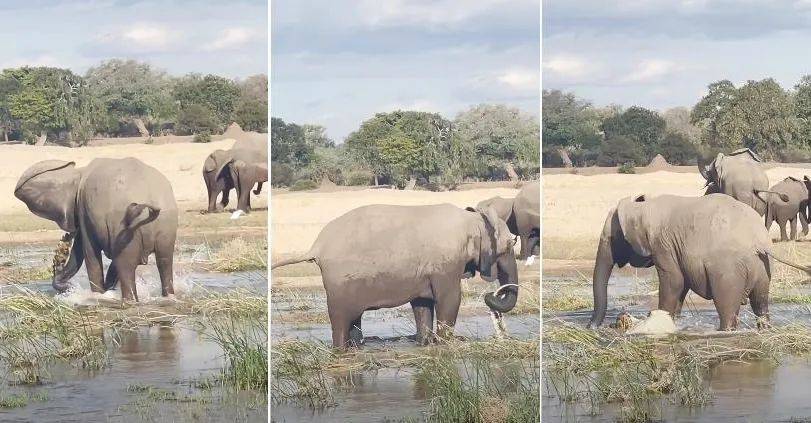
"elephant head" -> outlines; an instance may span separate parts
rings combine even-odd
[[[510,232],[517,235],[519,234],[516,222],[515,215],[513,211],[514,198],[504,198],[497,196],[477,203],[476,209],[483,209],[487,207],[493,208],[496,212],[499,218],[505,221]]]
[[[479,240],[478,263],[477,267],[483,279],[490,281],[498,280],[500,287],[497,291],[488,293],[484,297],[485,303],[492,309],[499,312],[508,312],[516,305],[518,291],[518,281],[517,266],[513,250],[514,240],[511,236],[505,222],[501,219],[493,208],[474,209],[469,207],[467,210],[479,213],[482,217],[484,229]]]
[[[218,194],[222,191],[229,190],[234,187],[229,172],[223,170],[233,159],[231,151],[218,149],[211,153],[206,159],[204,163],[203,176],[207,188],[209,201],[208,211],[212,212],[216,211],[216,203]],[[223,206],[227,206],[227,194],[223,194]]]
[[[719,152],[715,159],[708,163],[704,163],[700,157],[697,161],[699,172],[706,181],[705,186],[707,189],[706,194],[717,193],[722,192],[720,191],[719,170],[719,165],[723,162],[725,155]]]
[[[599,244],[593,274],[594,313],[588,327],[600,326],[604,319],[607,306],[607,287],[614,265],[622,267],[629,263],[634,267],[648,267],[653,266],[651,246],[651,240],[660,224],[656,214],[649,206],[643,195],[635,198],[627,198],[620,201],[616,208],[611,210],[606,219]]]
[[[57,160],[47,160],[35,164],[25,171],[19,180],[15,188],[14,195],[26,204],[30,211],[40,217],[56,222],[61,229],[73,235],[73,242],[68,262],[65,266],[55,269],[52,282],[53,286],[57,291],[62,292],[68,289],[69,285],[68,281],[77,273],[84,259],[83,254],[81,235],[78,231],[76,204],[81,175],[80,171],[75,168],[75,163]]]

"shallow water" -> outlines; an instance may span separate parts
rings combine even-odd
[[[681,407],[664,398],[651,400],[651,408],[665,421],[696,422],[737,421],[790,421],[811,416],[811,404],[808,400],[808,382],[811,378],[811,360],[794,357],[778,365],[772,362],[726,363],[713,368],[706,377],[712,399],[708,406],[697,408]],[[582,403],[567,404],[561,401],[544,379],[542,403],[542,417],[546,422],[614,422],[622,415],[621,406],[617,404],[602,405],[598,410],[592,410],[590,404]],[[647,287],[640,288],[640,278],[615,274],[609,284],[609,306],[604,324],[614,323],[619,312],[626,311],[637,317],[644,317],[656,303],[655,294],[641,304],[617,297],[643,294]],[[711,302],[695,301],[695,293],[691,293],[685,303],[682,316],[675,320],[680,335],[689,337],[718,336],[718,316]],[[772,324],[776,326],[795,324],[811,325],[811,308],[807,305],[771,303],[769,309]],[[544,321],[556,320],[585,326],[591,318],[592,310],[544,312]],[[746,304],[740,311],[740,331],[755,331],[757,318]],[[554,279],[548,285],[560,284],[574,291],[591,288],[588,284],[570,279]],[[799,294],[808,293],[808,287],[800,287],[791,292]]]
[[[187,322],[174,325],[167,323],[132,331],[104,332],[110,355],[110,365],[102,370],[92,371],[57,363],[47,367],[43,384],[38,386],[16,385],[0,379],[0,399],[12,395],[27,395],[31,398],[26,406],[18,408],[0,408],[0,421],[19,422],[72,422],[191,421],[218,422],[222,421],[263,422],[267,420],[266,394],[258,392],[233,392],[224,388],[197,389],[190,381],[218,375],[223,365],[222,351],[220,347],[197,332]],[[206,273],[185,270],[182,260],[180,264],[175,267],[174,285],[178,300],[197,292],[214,291],[245,290],[262,294],[267,292],[267,280],[264,272]],[[84,268],[72,280],[75,288],[54,297],[72,305],[95,305],[116,304],[120,299],[120,292],[116,290],[103,294],[91,293]],[[160,282],[154,264],[138,267],[137,288],[141,304],[134,307],[161,305]],[[22,285],[0,286],[0,296],[18,293],[27,290],[55,295],[48,280]],[[126,391],[130,385],[147,386],[172,392],[185,397],[183,401],[149,399],[147,393]],[[44,254],[51,254],[45,249],[25,249],[12,254],[16,266],[22,263],[41,263]]]
[[[339,422],[350,421],[379,422],[388,420],[397,421],[410,416],[421,422],[429,404],[424,391],[415,381],[413,369],[386,369],[369,372],[354,373],[350,384],[335,393],[335,406],[317,410],[296,404],[289,403],[273,404],[271,417],[273,422]],[[410,304],[392,309],[383,309],[364,312],[362,323],[365,349],[404,349],[417,348],[414,339],[415,327]],[[331,345],[331,329],[329,323],[302,323],[273,323],[271,331],[273,341],[295,338],[310,342],[321,342]],[[471,340],[487,339],[494,335],[494,328],[486,308],[469,313],[460,313],[453,334]],[[538,315],[517,315],[508,313],[503,316],[508,335],[521,339],[538,339],[540,321]],[[300,296],[294,302],[273,300],[272,316],[295,311],[296,304],[307,303],[309,312],[326,314],[324,294],[314,293]]]

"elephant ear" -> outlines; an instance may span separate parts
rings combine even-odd
[[[483,209],[475,209],[467,206],[466,210],[479,214],[484,222],[479,236],[478,267],[481,276],[487,280],[491,280],[496,277],[494,270],[495,270],[497,257],[498,235],[497,216],[491,208],[487,207]]]
[[[651,256],[651,246],[650,242],[652,229],[651,224],[649,203],[643,194],[635,198],[628,198],[621,200],[617,206],[617,212],[618,218],[624,237],[638,255],[645,257]]]
[[[75,210],[80,174],[75,168],[75,162],[70,162],[58,160],[47,160],[35,164],[30,167],[22,174],[15,187],[14,195],[26,204],[33,213],[41,217],[54,221],[64,230],[68,232],[75,232],[76,228]]]
[[[209,155],[204,164],[204,172],[215,172],[215,175],[219,176],[223,170],[226,165],[231,162],[233,158],[231,153],[228,151],[219,149],[221,150],[216,150]]]
[[[743,155],[743,157],[747,157],[752,160],[758,162],[762,162],[762,160],[759,155],[758,155],[750,149],[748,148],[741,148],[729,154],[729,156],[734,156]]]

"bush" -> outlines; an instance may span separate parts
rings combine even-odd
[[[301,191],[310,190],[314,189],[318,187],[317,183],[308,179],[302,179],[295,182],[290,189],[292,191]]]
[[[635,169],[633,163],[629,162],[623,164],[618,167],[618,173],[623,174],[635,174]]]
[[[177,121],[175,127],[175,132],[179,135],[187,135],[198,134],[203,132],[216,133],[219,128],[214,114],[209,108],[196,104],[191,104],[179,111],[177,117]]]
[[[294,178],[294,170],[290,165],[283,163],[275,162],[271,162],[271,186],[276,187],[286,187],[290,186],[293,182]]]
[[[695,147],[683,133],[671,132],[666,135],[659,143],[657,147],[658,152],[671,164],[676,165],[688,165],[695,164],[695,160],[697,151]]]
[[[207,131],[203,131],[203,132],[196,134],[193,139],[193,142],[198,143],[207,143],[211,142],[211,134]]]
[[[366,171],[361,171],[358,170],[349,172],[345,179],[346,185],[353,186],[367,186],[373,184],[373,176],[370,172]]]
[[[252,131],[266,133],[268,128],[268,122],[267,117],[268,107],[267,103],[254,99],[246,99],[238,104],[234,112],[234,119],[244,131]]]
[[[811,151],[807,148],[798,147],[794,146],[790,146],[785,149],[779,152],[778,158],[781,162],[788,163],[811,162]]]
[[[630,162],[634,164],[642,164],[642,155],[639,147],[634,141],[627,137],[623,136],[615,136],[606,140],[600,147],[600,154],[597,158],[597,164],[601,166],[617,166],[617,165]]]

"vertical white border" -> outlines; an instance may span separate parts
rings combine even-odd
[[[544,209],[543,198],[543,166],[542,159],[543,155],[542,151],[543,145],[542,141],[543,137],[543,108],[542,104],[543,88],[543,12],[543,0],[539,0],[539,18],[538,22],[539,30],[539,50],[538,54],[539,90],[539,118],[538,122],[539,126],[539,142],[540,146],[539,150],[540,178],[541,185],[540,196],[540,219],[539,234],[540,238],[539,243],[539,265],[540,269],[539,278],[539,337],[538,341],[540,345],[539,350],[539,396],[539,412],[540,420],[544,420],[542,415],[543,409],[542,405],[543,399],[543,323],[543,242],[543,215]]]
[[[268,363],[268,381],[270,381],[271,373],[271,344],[272,328],[271,305],[271,274],[270,270],[271,246],[271,220],[272,198],[272,189],[269,179],[267,194],[268,194],[267,229],[266,237],[268,246],[266,262],[267,266],[267,302],[268,306],[267,315],[267,327],[268,335],[267,339]],[[272,131],[270,126],[272,113],[271,110],[271,97],[272,75],[271,71],[272,59],[272,0],[267,0],[267,61],[268,99],[268,113],[267,117],[268,127],[268,151],[270,151],[271,135]],[[271,387],[268,386],[267,396],[268,418],[267,422],[270,423],[272,414],[271,401]],[[271,155],[268,153],[268,170],[270,179],[270,169]]]

